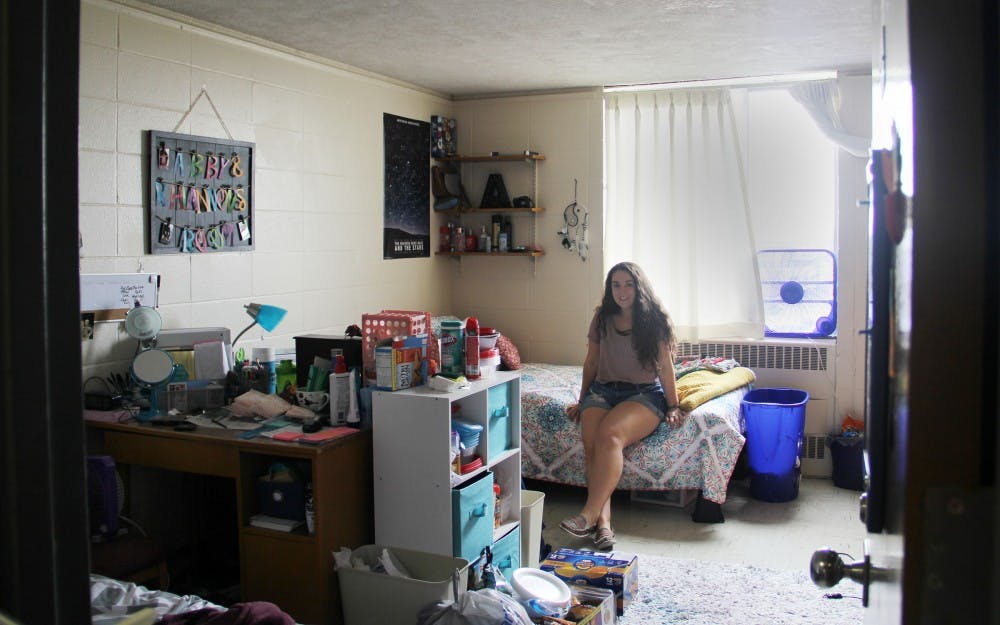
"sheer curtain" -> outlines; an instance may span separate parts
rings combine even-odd
[[[674,321],[679,339],[693,340],[726,337],[763,337],[763,309],[756,262],[756,246],[751,226],[741,150],[732,98],[728,89],[605,94],[605,124],[607,191],[605,218],[605,268],[627,259],[638,263],[648,275]]]
[[[871,140],[867,137],[855,136],[845,130],[840,119],[840,90],[835,80],[799,83],[789,86],[788,91],[807,111],[823,133],[839,147],[856,157],[869,158]]]

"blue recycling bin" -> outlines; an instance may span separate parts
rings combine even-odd
[[[785,388],[761,388],[749,391],[742,400],[741,407],[747,430],[747,455],[751,474],[750,481],[751,496],[762,501],[775,502],[791,501],[797,497],[800,478],[800,456],[802,448],[805,419],[805,407],[810,395],[804,390]]]

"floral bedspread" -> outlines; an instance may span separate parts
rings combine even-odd
[[[652,434],[626,449],[624,471],[618,487],[624,490],[659,490],[701,489],[704,498],[717,503],[725,503],[728,483],[745,440],[740,403],[749,387],[743,387],[715,398],[696,408],[678,429],[663,423]],[[567,419],[564,408],[578,399],[582,370],[582,366],[523,363],[520,370],[522,459],[522,475],[526,478],[585,487],[583,452],[578,426]]]

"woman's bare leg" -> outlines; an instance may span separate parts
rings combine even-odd
[[[586,457],[588,497],[581,514],[586,518],[588,526],[598,523],[600,527],[610,527],[610,499],[619,482],[624,466],[623,448],[651,434],[659,424],[659,419],[648,407],[636,402],[627,401],[619,404],[596,421],[596,432],[588,433],[591,450]]]

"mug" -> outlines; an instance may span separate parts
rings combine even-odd
[[[330,399],[329,393],[322,391],[297,391],[296,395],[299,405],[304,407],[316,413],[318,413],[328,406]]]

